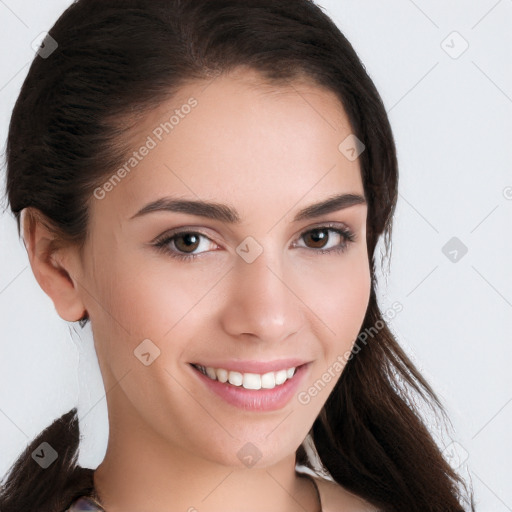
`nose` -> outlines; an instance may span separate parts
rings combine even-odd
[[[279,258],[270,258],[265,251],[250,264],[243,259],[238,257],[232,270],[226,300],[221,313],[221,320],[224,331],[234,337],[249,337],[257,341],[272,343],[281,342],[302,329],[304,320],[303,309],[304,305],[294,292],[294,283],[295,279],[293,269],[287,268]]]

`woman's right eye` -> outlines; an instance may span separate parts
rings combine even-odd
[[[205,234],[192,231],[183,231],[175,233],[166,234],[155,242],[154,245],[158,250],[170,255],[172,257],[181,260],[190,260],[198,257],[199,255],[187,251],[193,251],[201,246],[201,238],[211,241]],[[172,245],[177,249],[172,249],[168,246]]]

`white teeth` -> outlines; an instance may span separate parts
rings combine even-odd
[[[216,379],[216,374],[215,370],[211,367],[207,367],[206,369],[206,373],[208,376],[209,377],[214,380]]]
[[[258,374],[248,373],[244,373],[243,376],[243,382],[242,384],[244,388],[248,389],[252,389],[256,390],[261,389],[261,376]]]
[[[224,383],[228,381],[228,371],[224,369],[220,369],[216,370],[216,375],[219,382]],[[211,378],[215,379],[215,376]]]
[[[231,370],[228,374],[228,380],[230,384],[237,386],[241,386],[243,383],[243,377],[242,373],[236,372]]]
[[[287,380],[287,370],[281,370],[277,372],[276,371],[275,379],[276,385],[279,385],[283,383]]]
[[[270,372],[263,375],[262,374],[261,381],[261,387],[267,389],[272,389],[276,386],[275,379],[275,374],[274,372]]]
[[[294,376],[296,368],[294,367],[273,372],[269,372],[261,375],[254,373],[242,373],[234,371],[228,371],[222,368],[216,369],[212,367],[204,367],[197,365],[200,370],[204,374],[213,380],[217,380],[222,383],[228,382],[232,385],[244,387],[246,389],[256,390],[263,389],[271,389],[282,384],[287,380]]]

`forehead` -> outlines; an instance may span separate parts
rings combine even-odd
[[[177,94],[141,119],[133,130],[131,139],[133,151],[121,165],[124,169],[121,179],[115,179],[102,201],[95,201],[94,210],[99,216],[114,211],[119,219],[127,219],[145,203],[166,195],[214,200],[219,202],[242,203],[242,208],[272,208],[276,214],[285,207],[289,208],[307,194],[310,201],[338,192],[363,193],[359,161],[347,159],[339,146],[351,133],[351,128],[342,104],[334,93],[322,87],[303,81],[277,85],[266,83],[257,73],[245,71],[220,76],[208,82],[194,82],[182,87]]]

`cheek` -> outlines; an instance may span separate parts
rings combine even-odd
[[[356,339],[363,322],[367,309],[369,301],[371,285],[370,273],[367,266],[360,265],[354,268],[341,279],[336,282],[335,290],[332,291],[332,298],[339,297],[333,300],[333,306],[329,311],[334,323],[334,330],[340,333],[343,339],[349,339],[351,343]]]
[[[137,257],[132,249],[132,258],[123,257],[122,251],[114,250],[108,261],[103,261],[101,273],[95,276],[96,283],[99,287],[98,294],[102,303],[98,315],[108,320],[111,327],[129,335],[134,340],[148,338],[160,339],[193,308],[200,298],[201,291],[208,291],[210,279],[188,272],[180,271],[179,266],[163,263],[162,257]]]
[[[371,286],[371,278],[367,259],[360,255],[360,259],[356,264],[338,265],[334,268],[325,268],[316,290],[315,294],[309,296],[310,300],[308,304],[315,313],[315,334],[319,344],[318,358],[312,369],[311,377],[298,393],[297,398],[300,404],[308,406],[310,416],[316,416],[339,380],[343,372],[355,342],[362,326],[369,302]]]
[[[321,333],[317,332],[318,339],[324,340],[325,350],[332,354],[333,350],[345,352],[357,337],[365,316],[369,302],[371,286],[371,279],[367,254],[364,246],[364,251],[359,250],[340,256],[338,260],[334,258],[321,266],[316,265],[308,274],[301,277],[302,287],[301,297],[317,317],[315,324],[319,324],[323,326]]]

